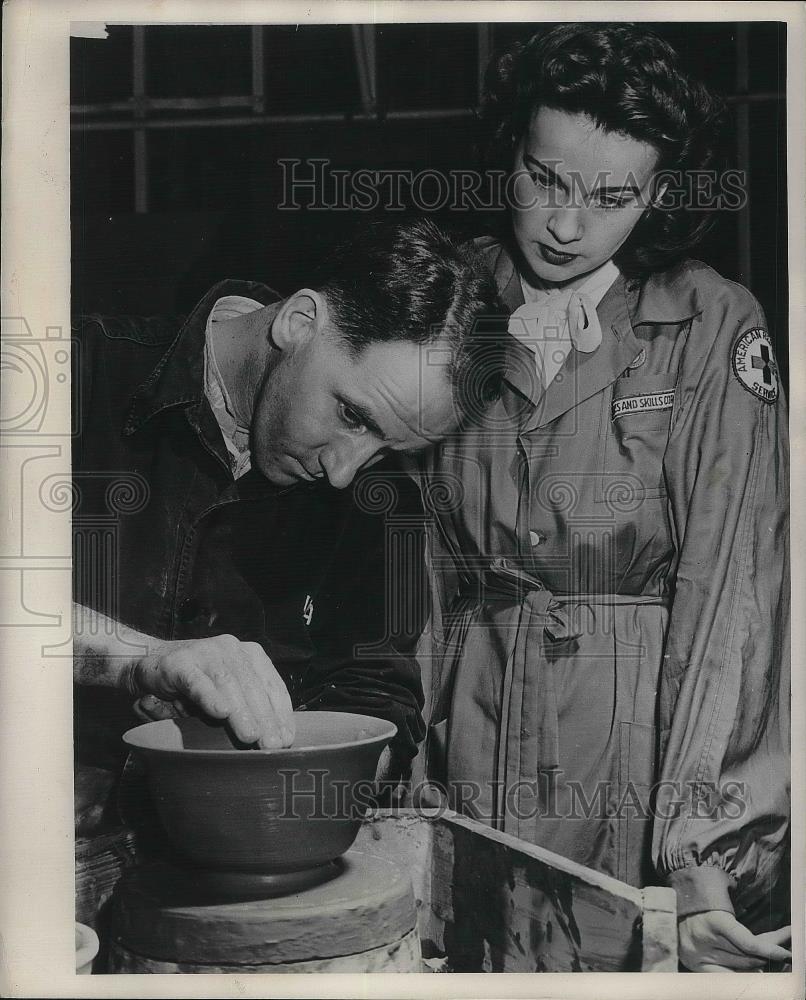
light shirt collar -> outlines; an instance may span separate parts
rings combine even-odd
[[[219,367],[213,345],[215,324],[264,308],[259,302],[242,296],[230,295],[218,299],[209,314],[205,334],[204,363],[204,392],[220,428],[228,453],[233,478],[238,479],[251,469],[250,429],[239,423],[231,397]]]
[[[525,302],[541,302],[552,296],[562,296],[574,291],[588,296],[596,308],[606,293],[618,277],[620,273],[618,268],[611,259],[606,262],[588,274],[580,285],[573,289],[550,287],[543,288],[529,284],[521,274],[520,281]]]

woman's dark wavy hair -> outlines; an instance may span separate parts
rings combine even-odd
[[[690,171],[715,171],[718,178],[725,165],[726,109],[723,101],[679,69],[674,48],[653,33],[637,25],[562,24],[540,32],[492,61],[487,74],[484,116],[488,129],[487,155],[498,166],[511,171],[515,148],[528,128],[534,111],[540,106],[589,116],[600,128],[650,143],[659,153],[658,170],[679,172],[683,178]],[[665,268],[688,255],[713,223],[715,212],[683,206],[650,206],[614,259],[625,274],[638,275]]]

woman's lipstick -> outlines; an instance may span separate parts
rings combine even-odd
[[[558,251],[541,242],[536,242],[541,256],[548,264],[559,266],[567,265],[577,258],[578,254],[571,254]]]

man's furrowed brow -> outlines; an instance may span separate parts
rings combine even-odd
[[[345,396],[341,396],[341,401],[353,411],[360,419],[364,426],[382,440],[387,441],[388,439],[372,415],[363,405],[351,400]]]

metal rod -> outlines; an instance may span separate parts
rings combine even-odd
[[[736,134],[738,167],[747,179],[744,202],[738,214],[738,244],[739,270],[742,283],[752,287],[752,265],[751,252],[752,238],[749,181],[750,171],[750,125],[749,102],[735,100],[737,125]],[[749,43],[748,28],[746,24],[738,24],[736,30],[736,85],[737,97],[745,95],[749,87]]]
[[[108,131],[134,129],[156,129],[194,127],[231,127],[257,125],[345,124],[354,122],[364,124],[379,124],[385,121],[406,122],[456,120],[476,117],[477,113],[474,109],[459,108],[455,109],[425,109],[410,111],[392,111],[384,115],[357,113],[353,115],[339,113],[323,114],[275,115],[258,115],[215,118],[197,117],[182,117],[138,120],[98,121],[77,121],[70,124],[73,131]]]
[[[117,111],[122,111],[133,112],[134,108],[134,98],[127,98],[127,100],[79,104],[71,104],[70,109],[71,115],[82,114],[102,114]]]
[[[133,109],[135,117],[135,129],[133,139],[135,212],[143,214],[148,212],[147,145],[143,103],[146,92],[145,41],[145,30],[143,26],[135,26],[133,30]]]
[[[139,100],[139,105],[146,114],[153,110],[206,110],[220,108],[249,106],[254,104],[255,96],[230,95],[219,97],[191,98],[153,98],[145,97]],[[71,116],[85,115],[107,114],[118,111],[135,113],[135,99],[131,98],[124,101],[114,101],[71,105]],[[727,96],[726,100],[730,105],[753,104],[783,100],[786,95],[776,92],[760,92],[752,94]],[[288,117],[296,122],[305,116],[307,120],[318,121],[321,116],[316,115],[300,116],[275,115],[276,120]],[[356,119],[357,115],[335,113],[333,117],[347,121]],[[389,112],[386,117],[392,117],[402,112]]]
[[[487,23],[479,23],[477,27],[477,52],[478,56],[477,73],[477,100],[480,105],[484,94],[484,83],[487,66],[490,60],[491,44],[491,26]]]
[[[371,114],[373,109],[368,70],[367,59],[362,30],[362,25],[354,24],[351,28],[354,55],[358,77],[361,106],[364,114]]]
[[[254,97],[250,95],[235,95],[231,96],[197,98],[134,98],[124,101],[71,106],[71,114],[101,114],[118,110],[127,111],[144,116],[151,111],[176,110],[203,110],[232,107],[248,107],[253,105]]]
[[[264,54],[264,39],[263,26],[252,26],[251,34],[252,80],[252,106],[255,114],[263,114],[265,110],[265,77]]]
[[[786,96],[784,93],[772,92],[757,92],[750,94],[751,93],[731,95],[726,98],[726,102],[731,105],[748,104],[754,104],[772,101],[784,101]]]
[[[376,28],[374,23],[363,25],[364,42],[369,89],[371,105],[370,110],[374,111],[377,107],[378,101],[377,76],[376,39]]]

